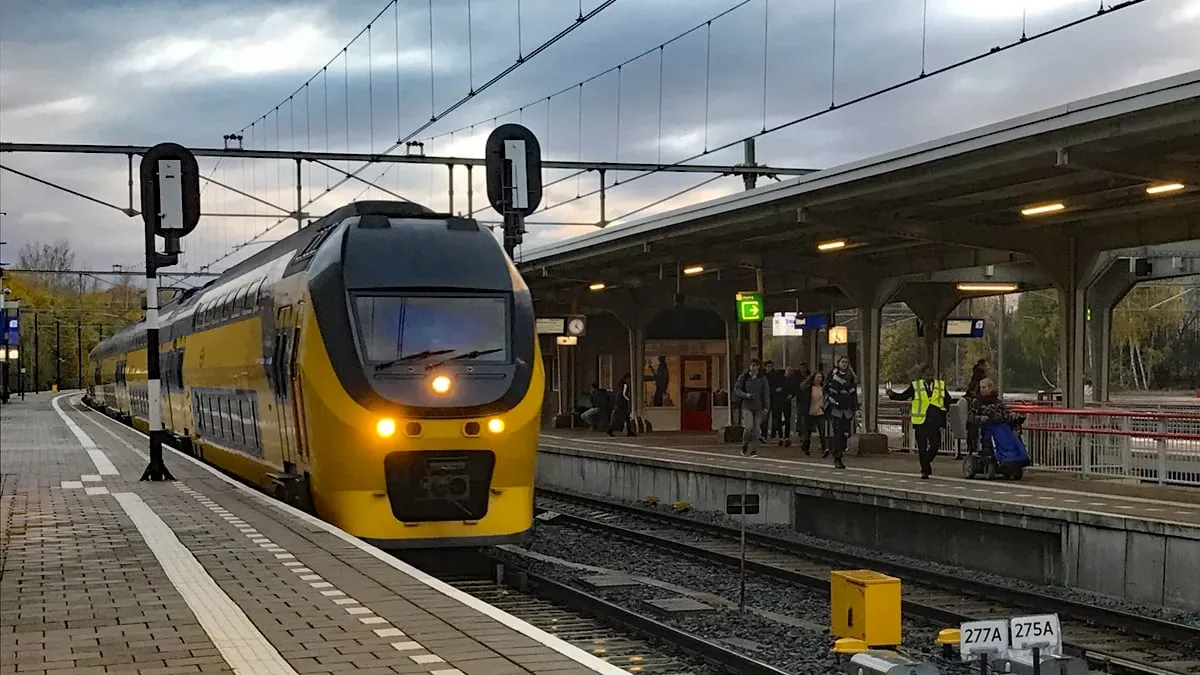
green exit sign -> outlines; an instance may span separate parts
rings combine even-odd
[[[738,322],[763,322],[764,312],[762,294],[757,292],[740,292],[735,295],[737,308]]]

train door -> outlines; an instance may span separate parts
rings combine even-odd
[[[288,346],[287,371],[287,377],[292,407],[292,419],[295,423],[293,441],[295,455],[303,457],[307,454],[307,440],[305,436],[306,425],[304,412],[303,389],[301,385],[301,374],[297,367],[301,330],[301,321],[304,314],[304,302],[300,301],[297,305]]]
[[[293,340],[293,306],[287,305],[278,309],[276,313],[272,367],[275,385],[275,406],[280,433],[281,453],[285,472],[290,473],[295,464],[294,451],[294,433],[292,400],[291,363],[291,344]]]

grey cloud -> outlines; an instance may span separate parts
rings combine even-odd
[[[778,165],[825,167],[1200,65],[1189,41],[1197,25],[1167,21],[1187,3],[1158,0],[885,96],[823,116],[759,141],[758,161]],[[37,136],[12,140],[148,143],[169,139],[195,145],[217,145],[220,137],[262,113],[302,82],[307,73],[228,78],[149,89],[123,84],[113,106],[82,118],[48,117]],[[422,135],[484,119],[568,85],[663,40],[728,6],[729,0],[618,3],[558,45]],[[841,1],[838,16],[838,101],[916,74],[920,66],[920,0],[884,4]],[[829,107],[830,4],[775,2],[771,2],[768,125]],[[71,234],[81,250],[80,259],[102,266],[114,258],[137,261],[137,221],[2,175],[8,242]],[[709,148],[762,129],[762,0],[714,24],[708,134]],[[28,25],[1,13],[7,109],[9,77],[37,84],[61,97],[80,81],[101,76],[126,45],[120,40],[101,45],[105,26],[99,13],[34,50],[29,27],[46,30],[47,15],[27,11]],[[615,76],[583,87],[583,139],[576,133],[581,114],[574,94],[556,98],[550,103],[549,135],[544,102],[500,121],[522,121],[542,137],[549,157],[606,160],[616,159]],[[663,136],[688,141],[663,144],[662,159],[672,162],[703,150],[705,35],[702,31],[664,50]],[[655,161],[658,153],[658,61],[652,55],[623,72],[620,160]],[[948,21],[932,1],[926,63],[928,70],[1019,36],[1020,19],[993,23]],[[517,53],[512,2],[473,2],[474,82],[509,64]],[[75,188],[124,203],[123,159],[20,157],[12,165],[65,180]],[[456,18],[465,28],[465,2],[437,5],[434,43],[450,65],[437,83],[436,106],[445,106],[467,90],[465,31],[453,34]],[[608,218],[701,181],[704,175],[658,175],[610,190]],[[402,194],[445,209],[446,168],[406,167],[389,171],[383,183]],[[577,3],[525,0],[521,40],[526,49],[557,31],[578,13]],[[273,221],[213,222],[191,245],[196,265]],[[428,73],[417,64],[404,72],[402,130],[409,131],[429,119]],[[376,150],[396,137],[394,69],[376,73]],[[348,37],[377,11],[380,3],[357,0],[352,3],[309,3]],[[351,79],[351,149],[366,150],[369,144],[365,72]],[[331,70],[331,150],[344,149],[343,80]],[[291,205],[290,169],[259,164],[257,187],[269,178],[271,199]],[[553,209],[535,219],[587,221],[598,219],[596,198]],[[426,44],[428,25],[420,3],[407,3],[401,27],[416,45]],[[596,175],[549,187],[544,204],[555,204],[595,188]],[[1030,21],[1030,30],[1095,11],[1089,0]],[[311,207],[319,214],[358,194],[362,186],[349,185]],[[325,147],[323,108],[313,87],[313,148]],[[212,187],[205,193],[214,210],[250,210]],[[286,112],[280,133],[283,148],[308,145],[300,119],[290,141]],[[227,3],[199,3],[188,21],[235,11]],[[33,213],[55,212],[82,225],[71,228],[34,222]],[[156,12],[160,4],[126,2],[114,16]],[[705,188],[708,196],[741,189],[740,181],[726,177]],[[562,236],[562,230],[532,227],[526,246]],[[742,160],[738,147],[703,160],[731,164]],[[314,168],[305,194],[325,188],[325,171]],[[384,17],[377,49],[392,45],[392,26]],[[465,175],[459,170],[455,207],[465,209]],[[425,146],[430,155],[449,152],[446,138]],[[227,179],[242,188],[240,169],[225,163]],[[475,204],[483,204],[482,172],[476,172]],[[160,26],[172,18],[165,12],[147,25]],[[276,147],[271,122],[264,147]],[[482,139],[462,153],[481,154]],[[23,54],[12,68],[11,53]],[[548,181],[564,175],[547,171]]]

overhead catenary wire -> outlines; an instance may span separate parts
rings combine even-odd
[[[455,133],[462,133],[474,127],[515,114],[545,98],[553,98],[567,94],[578,88],[594,82],[614,73],[618,70],[677,42],[704,28],[709,30],[709,45],[711,45],[711,24],[725,17],[740,8],[756,0],[739,0],[738,2],[708,19],[684,31],[617,64],[596,73],[577,82],[546,95],[540,96],[505,112],[435,135],[416,139],[422,141],[429,141]],[[711,58],[707,58],[707,70],[711,72]]]
[[[572,23],[528,53],[522,60],[506,67],[478,88],[475,93],[479,93],[502,80],[521,66],[526,64],[558,42],[614,4],[617,0],[605,0],[601,4],[572,22]],[[331,184],[321,193],[311,197],[301,208],[306,208],[347,182],[355,178],[364,170],[370,166],[370,161],[353,170],[348,169],[345,175]],[[473,95],[467,95],[441,112],[435,118],[404,138],[399,140],[380,154],[387,154],[399,147],[440,118],[469,101]],[[278,220],[251,237],[246,243],[252,242],[285,222],[287,218]],[[347,148],[349,147],[348,86],[348,66],[346,70],[347,96]],[[231,257],[235,252],[231,251],[208,263],[211,265]]]
[[[294,91],[282,100],[273,109],[277,111],[278,107],[284,104],[289,98],[299,94],[304,86],[316,80],[329,66],[333,65],[342,54],[367,31],[368,27],[378,21],[388,9],[398,5],[399,0],[389,0],[377,13],[374,17],[365,24],[363,28],[359,31],[331,58],[317,71]],[[272,108],[254,121],[265,121],[267,116],[271,114]],[[237,132],[243,135],[251,125],[247,124]]]
[[[1144,3],[1149,0],[1127,0],[1120,4],[1113,5],[1101,13],[1091,14],[999,46],[930,71],[924,75],[917,75],[843,102],[832,104],[830,108],[816,111],[770,127],[764,130],[681,159],[666,166],[678,166],[717,152],[741,145],[748,140],[771,134],[831,113],[893,92],[927,78],[943,74],[1010,50],[1020,46],[1076,27],[1123,9]],[[612,185],[595,189],[573,198],[544,206],[536,212],[541,213],[597,194]],[[662,168],[639,173],[621,182],[625,185],[650,175],[661,173]],[[571,175],[546,183],[544,189],[575,176]]]

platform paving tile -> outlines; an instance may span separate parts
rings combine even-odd
[[[237,605],[262,638],[294,672],[417,673],[585,673],[593,671],[436,591],[320,528],[267,505],[170,452],[166,457],[177,482],[138,483],[145,462],[144,437],[60,398],[60,405],[121,475],[94,476],[97,467],[71,431],[51,409],[47,398],[34,413],[4,417],[2,492],[4,603],[0,603],[0,655],[24,659],[22,672],[70,671],[147,672],[231,672],[231,667],[168,578],[114,493],[136,494],[167,527],[220,591]],[[75,547],[73,560],[87,559],[79,574],[67,575],[52,556],[32,557],[34,538],[12,525],[14,514],[45,514],[27,503],[35,493],[57,519],[74,517],[88,527],[58,531],[60,541]],[[12,568],[18,570],[28,597],[12,615],[7,602]],[[101,558],[78,548],[87,540],[92,544],[106,536],[113,550]],[[59,647],[30,639],[37,633],[55,636]],[[516,649],[512,659],[503,653],[506,647]],[[83,601],[93,612],[77,611]],[[32,479],[41,491],[25,486]]]
[[[62,481],[74,481],[100,487],[95,467],[67,426],[48,417],[13,414],[10,405],[0,415],[0,472],[6,477],[0,484],[0,551],[0,672],[115,672],[132,668],[168,667],[167,658],[190,658],[214,672],[231,672],[168,579],[129,519],[112,499],[86,493],[83,489],[63,490]],[[119,476],[105,476],[111,486],[126,486]]]

